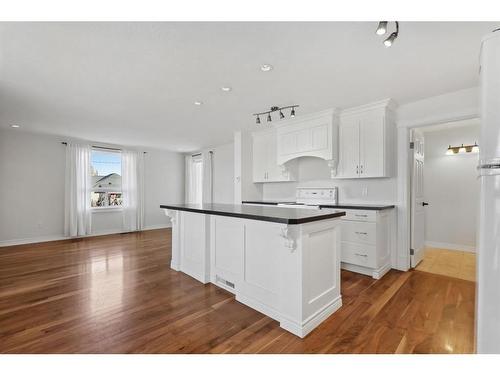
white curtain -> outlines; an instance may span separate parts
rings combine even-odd
[[[122,185],[123,207],[123,229],[127,231],[143,230],[144,226],[144,156],[143,152],[122,150]]]
[[[203,200],[203,170],[204,172],[203,163],[203,158],[201,154],[191,155],[186,156],[186,203],[193,204],[201,204]]]
[[[90,168],[90,161],[91,149],[90,145],[68,143],[66,149],[65,189],[65,211],[64,230],[66,236],[77,236],[86,235],[91,233],[91,217],[90,194],[91,187]]]

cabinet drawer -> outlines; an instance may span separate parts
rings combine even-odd
[[[345,210],[347,215],[343,217],[343,221],[344,220],[367,221],[374,222],[376,221],[376,217],[377,211],[373,210]]]
[[[342,241],[358,243],[363,244],[376,245],[376,223],[370,222],[364,222],[350,221],[346,220],[342,221],[341,230],[341,237]]]
[[[341,245],[341,258],[342,262],[348,263],[371,268],[376,268],[376,250],[375,246],[369,245],[356,244],[352,243],[342,242]]]

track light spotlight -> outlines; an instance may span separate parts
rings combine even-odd
[[[380,21],[376,31],[377,36],[378,35],[382,35],[386,34],[387,30],[387,27],[388,21]]]
[[[257,124],[260,124],[261,122],[260,118],[261,117],[257,116],[256,121]]]
[[[397,34],[398,33],[394,32],[393,33],[392,32],[388,38],[384,40],[384,44],[386,48],[387,48],[391,47],[394,41],[397,37]]]
[[[267,120],[267,122],[271,122],[272,120],[271,115],[272,114],[268,113]]]
[[[280,114],[280,119],[283,119],[285,117],[281,110],[280,109],[279,116]]]
[[[295,117],[295,110],[293,106],[291,112],[290,117],[293,117],[291,118]]]
[[[395,20],[395,31],[390,34],[383,42],[385,47],[387,48],[391,47],[398,36],[399,34],[399,22]],[[376,33],[378,35],[383,35],[387,33],[388,27],[388,21],[380,21],[377,28]]]

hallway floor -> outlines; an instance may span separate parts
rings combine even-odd
[[[426,247],[424,258],[416,268],[416,270],[436,274],[448,276],[470,281],[476,281],[476,258],[475,253],[469,252]]]

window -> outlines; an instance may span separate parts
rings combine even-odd
[[[121,152],[117,151],[106,151],[94,148],[91,152],[91,177],[92,181],[91,202],[91,207],[95,208],[108,207],[113,207],[122,206],[122,188],[121,165]]]

